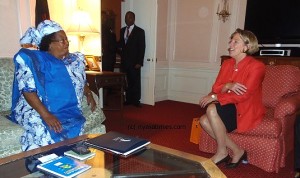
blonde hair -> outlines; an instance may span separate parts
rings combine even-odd
[[[255,53],[259,50],[257,37],[250,31],[244,30],[237,28],[235,32],[230,36],[230,39],[232,39],[235,34],[239,34],[245,45],[247,45],[248,49],[249,50],[245,51],[246,54],[251,55]]]

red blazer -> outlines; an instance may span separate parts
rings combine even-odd
[[[229,104],[230,103],[234,103],[237,109],[237,132],[243,132],[249,130],[257,126],[261,121],[265,113],[265,109],[262,102],[262,84],[265,74],[265,65],[261,62],[250,56],[246,56],[243,60],[238,63],[237,71],[234,70],[235,60],[232,58],[224,61],[214,84],[212,88],[212,92],[217,94],[217,98],[221,105]],[[233,92],[221,93],[223,86],[229,82],[237,82],[242,84],[247,87],[247,92],[242,95],[237,95]]]

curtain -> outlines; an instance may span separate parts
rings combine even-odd
[[[37,27],[38,24],[44,20],[50,20],[50,16],[49,11],[47,0],[36,0],[35,17],[35,26]]]

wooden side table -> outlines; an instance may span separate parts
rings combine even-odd
[[[118,72],[102,71],[103,72],[95,71],[86,71],[87,82],[88,82],[90,89],[91,90],[99,96],[99,89],[104,87],[108,87],[115,86],[120,87],[120,108],[116,110],[122,110],[121,111],[121,117],[123,117],[123,112],[124,92],[124,87],[126,87],[126,75],[123,73]],[[114,110],[116,109],[106,109],[109,110]]]

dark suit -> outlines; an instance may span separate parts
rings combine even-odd
[[[145,50],[145,34],[144,30],[139,27],[135,25],[130,34],[126,43],[125,44],[124,34],[126,30],[126,27],[123,27],[120,32],[120,39],[119,43],[121,50],[121,72],[122,72],[126,73],[127,81],[128,86],[126,90],[126,102],[132,104],[138,104],[140,103],[141,93],[141,68],[137,69],[135,67],[136,64],[140,64],[142,67],[143,65]]]

